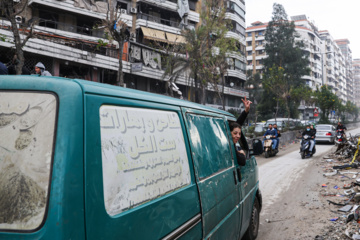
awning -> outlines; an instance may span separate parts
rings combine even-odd
[[[185,37],[183,37],[183,36],[170,33],[167,32],[166,35],[169,42],[176,43],[186,43]]]
[[[141,27],[141,29],[144,35],[144,38],[157,41],[168,42],[165,36],[165,32],[149,28],[145,27]]]

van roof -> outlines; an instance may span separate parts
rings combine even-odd
[[[133,89],[130,89],[118,86],[78,79],[71,79],[60,77],[47,77],[43,76],[41,77],[33,75],[11,75],[2,75],[0,78],[1,81],[8,79],[10,87],[15,86],[19,89],[20,82],[24,80],[24,83],[35,82],[47,84],[58,84],[54,82],[62,81],[60,82],[65,83],[64,81],[74,82],[80,85],[84,93],[89,93],[93,94],[120,97],[139,100],[145,100],[150,102],[159,103],[165,103],[169,105],[172,105],[184,107],[199,109],[207,111],[219,113],[234,118],[234,116],[228,112],[222,110],[199,104],[184,100],[177,99],[172,97]],[[13,86],[11,82],[15,84]]]
[[[277,123],[279,121],[288,121],[288,120],[292,121],[294,119],[290,118],[276,118]],[[275,119],[268,119],[267,122],[270,121],[275,121]]]

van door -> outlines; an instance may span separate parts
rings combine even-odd
[[[258,177],[257,168],[257,164],[256,160],[254,156],[249,156],[249,148],[248,144],[243,133],[239,141],[242,151],[243,149],[246,153],[247,158],[245,166],[240,166],[241,184],[240,182],[241,196],[241,205],[242,209],[241,224],[241,237],[245,233],[250,223],[254,199],[257,188],[257,181]]]
[[[228,239],[239,239],[240,215],[240,206],[239,208],[240,195],[237,184],[239,184],[232,154],[232,150],[231,143],[228,137],[227,128],[227,122],[223,116],[197,110],[183,109],[190,141],[191,151],[195,169],[196,179],[200,195],[202,214],[203,233],[204,239],[217,239],[221,240]]]
[[[176,239],[180,237],[187,239],[202,239],[202,232],[200,202],[184,123],[181,112],[179,107],[136,100],[87,94],[85,98],[86,139],[85,160],[85,205],[86,239],[155,239]]]

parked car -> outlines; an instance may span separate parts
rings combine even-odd
[[[336,132],[336,130],[334,126],[330,124],[319,124],[315,127],[317,131],[316,134],[316,142],[328,142],[334,144],[335,140]]]
[[[245,138],[242,134],[239,143],[246,156],[246,164],[240,167],[236,159],[236,151],[228,124],[237,120],[231,113],[173,98],[136,90],[81,80],[55,77],[19,76],[1,75],[0,80],[0,172],[1,176],[0,187],[1,196],[0,239],[85,239],[89,240],[108,239],[230,239],[255,239],[258,232],[262,197],[259,189],[258,168],[253,149],[249,148]]]

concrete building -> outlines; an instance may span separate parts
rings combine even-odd
[[[354,79],[353,77],[354,83],[354,90],[353,88],[354,96],[354,102],[359,108],[360,106],[360,59],[354,59],[353,62],[353,73]]]
[[[346,85],[346,96],[348,101],[354,102],[354,90],[353,92],[354,86],[353,74],[352,61],[353,61],[352,56],[352,52],[349,46],[350,42],[348,39],[339,39],[334,41],[336,42],[336,43],[339,47],[341,51],[344,58],[345,77]]]
[[[356,92],[354,88],[353,72],[352,65],[352,54],[349,45],[350,43],[348,39],[334,40],[328,31],[319,31],[315,24],[304,15],[291,16],[291,20],[295,23],[295,29],[298,36],[296,40],[302,40],[305,45],[304,51],[308,52],[309,58],[309,67],[311,70],[309,76],[302,76],[307,85],[314,90],[319,87],[325,84],[329,86],[332,90],[344,103],[348,100],[354,102]],[[257,72],[262,74],[263,68],[263,61],[267,56],[265,50],[265,32],[268,24],[258,21],[251,24],[246,30],[246,42],[247,70],[252,70],[253,74]],[[302,105],[298,108],[302,113],[304,119],[312,118],[314,106],[306,106]]]
[[[98,28],[106,17],[108,6],[107,1],[69,0],[30,0],[26,9],[22,15],[17,17],[18,24],[21,30],[25,30],[28,23],[32,21],[36,22],[35,27],[36,37],[30,39],[24,48],[25,56],[25,66],[32,71],[36,63],[40,61],[44,63],[47,69],[55,76],[84,79],[109,84],[115,84],[119,58],[116,43],[112,42],[107,45],[101,44],[108,41],[106,34],[102,28]],[[170,0],[118,0],[117,4],[121,9],[121,20],[129,26],[130,36],[130,41],[125,43],[123,56],[122,56],[124,76],[126,87],[162,94],[166,92],[165,81],[162,76],[164,71],[161,62],[163,54],[156,46],[160,44],[170,44],[185,40],[181,35],[181,30],[195,28],[200,22],[200,11],[204,0],[190,0],[186,1]],[[246,80],[245,69],[245,0],[232,0],[227,2],[227,16],[232,22],[232,28],[227,36],[238,40],[239,54],[229,55],[230,68],[226,76],[225,97],[226,109],[232,108],[239,111],[242,97],[249,95],[244,89],[244,84]],[[14,55],[10,22],[4,19],[2,12],[6,9],[0,9],[1,18],[0,23],[0,33],[6,40],[0,42],[1,62],[10,63]],[[186,100],[189,96],[190,82],[188,76],[185,72],[174,87]],[[220,108],[221,104],[213,90],[209,87],[208,91],[207,104]],[[137,69],[133,66],[142,66]]]
[[[314,90],[318,87],[326,84],[331,87],[333,92],[345,103],[347,100],[354,101],[353,81],[352,58],[351,50],[349,47],[349,40],[345,39],[335,41],[328,31],[319,31],[314,22],[308,20],[305,14],[291,17],[295,24],[295,29],[298,35],[297,40],[302,40],[305,45],[304,51],[308,52],[309,56],[309,67],[311,70],[309,75],[303,77],[307,85]],[[263,66],[263,59],[267,57],[265,50],[265,40],[264,35],[268,24],[258,21],[251,24],[246,30],[246,42],[247,64],[247,70],[252,70],[253,73],[262,72]]]
[[[303,78],[308,86],[315,90],[317,86],[322,86],[322,76],[321,61],[322,57],[320,52],[321,46],[321,42],[319,34],[317,29],[314,24],[307,20],[306,15],[303,15],[290,17],[295,24],[295,29],[299,37],[295,40],[303,40],[305,46],[304,50],[308,52],[309,56],[309,67],[311,70],[309,75],[303,77]],[[265,44],[266,44],[264,35],[268,24],[258,21],[251,24],[251,26],[246,29],[246,41],[247,63],[247,70],[252,70],[253,73],[260,72],[261,74],[263,67],[263,59],[267,57],[265,50]]]
[[[346,102],[348,98],[347,86],[346,77],[346,64],[345,58],[340,48],[329,32],[325,30],[319,32],[322,40],[323,66],[324,85],[325,83],[331,88],[333,93],[337,95],[344,102]]]

